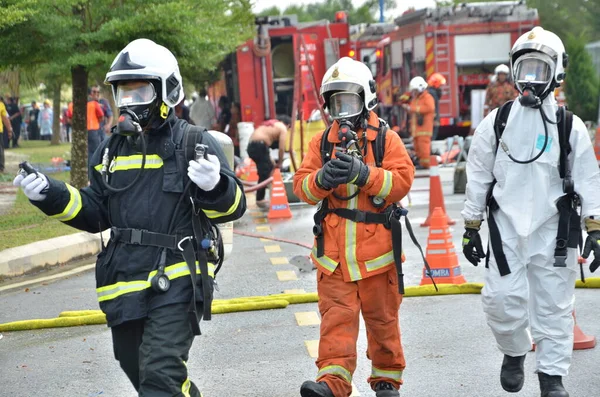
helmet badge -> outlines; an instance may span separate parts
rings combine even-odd
[[[337,78],[339,76],[339,72],[337,66],[332,73],[332,77],[335,78]]]
[[[530,40],[531,40],[535,38],[536,36],[535,32],[533,30],[529,33],[528,38]]]

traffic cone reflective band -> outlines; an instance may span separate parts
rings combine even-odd
[[[457,255],[448,226],[446,215],[438,206],[433,212],[427,245],[426,254],[426,259],[431,269],[431,275],[437,284],[462,284],[467,282],[462,274]],[[420,285],[432,284],[432,281],[426,268],[424,266],[422,279]]]
[[[584,333],[580,328],[577,323],[575,312],[573,312],[574,322],[575,320],[574,331],[574,345],[573,350],[581,350],[594,348],[596,345],[596,338],[593,336],[589,336]]]
[[[448,225],[453,225],[457,223],[446,214],[444,202],[443,193],[439,172],[438,164],[436,156],[430,156],[430,167],[429,171],[430,175],[430,191],[429,214],[425,222],[421,224],[421,227],[430,226],[431,219],[434,209],[440,208],[443,213]]]
[[[270,209],[267,218],[270,219],[292,218],[292,214],[290,209],[284,184],[281,175],[280,171],[277,167],[274,172],[271,192]]]

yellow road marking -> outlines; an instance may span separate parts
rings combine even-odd
[[[307,349],[309,356],[313,358],[317,358],[318,356],[318,352],[319,340],[308,340],[304,342]]]
[[[260,241],[263,242],[270,242],[268,243],[272,242],[272,240],[263,238],[260,238]]]
[[[278,245],[268,245],[263,247],[266,253],[274,253],[281,252],[281,247]]]
[[[297,276],[295,272],[293,271],[277,271],[277,276],[280,282],[281,281],[290,281],[297,280]]]
[[[256,231],[265,232],[271,232],[270,226],[257,226],[256,229]]]
[[[264,224],[268,223],[268,219],[266,218],[257,218],[253,219],[254,223],[257,224]]]
[[[282,291],[286,294],[303,294],[307,292],[303,289],[289,289]]]
[[[288,259],[285,257],[273,257],[269,259],[271,260],[272,265],[278,265],[289,264]]]
[[[314,312],[299,312],[295,313],[295,317],[298,325],[301,326],[305,326],[318,325],[322,322],[321,321],[317,313],[317,312],[312,311]]]

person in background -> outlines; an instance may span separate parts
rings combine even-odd
[[[185,97],[184,95],[184,99],[179,102],[175,107],[175,113],[177,117],[186,121],[191,125],[195,125],[195,124],[190,118],[190,111],[189,107],[185,104]]]
[[[216,121],[215,114],[215,110],[212,103],[207,99],[207,92],[205,88],[200,88],[198,96],[190,107],[190,119],[197,125],[209,129],[214,125]]]
[[[66,140],[67,142],[71,142],[70,133],[71,135],[72,127],[72,111],[73,103],[71,102],[70,101],[67,107],[64,111],[65,130],[66,136]]]
[[[52,132],[53,120],[53,111],[49,100],[45,100],[43,103],[43,107],[39,113],[38,122],[38,127],[40,132],[40,136],[41,140],[51,140],[53,131]]]
[[[255,162],[259,178],[258,183],[262,182],[270,177],[274,167],[281,168],[287,140],[287,131],[290,120],[280,116],[281,120],[268,120],[264,122],[256,128],[250,137],[247,149],[248,156]],[[264,208],[268,207],[268,202],[265,198],[266,188],[257,190],[256,203],[259,207]],[[272,159],[270,153],[270,148],[279,149],[278,161],[276,164]]]
[[[421,77],[417,76],[410,81],[409,86],[412,95],[412,99],[409,105],[403,105],[410,115],[410,125],[411,133],[414,139],[414,147],[420,163],[415,167],[418,169],[428,169],[430,165],[431,146],[431,142],[435,113],[435,102],[433,97],[427,90],[428,83]]]
[[[222,132],[227,133],[226,129],[230,122],[231,118],[231,105],[229,99],[225,96],[221,96],[219,100],[218,105],[220,112],[217,119],[217,123],[212,128]]]
[[[509,79],[509,66],[502,64],[496,67],[495,72],[495,79],[492,79],[486,90],[486,96],[484,108],[484,116],[486,116],[493,110],[501,106],[508,101],[517,98],[518,93]]]
[[[15,148],[19,147],[18,142],[20,135],[21,127],[23,119],[21,113],[21,111],[18,105],[18,97],[8,97],[8,103],[6,106],[13,132],[12,141],[12,147]]]
[[[90,95],[92,99],[97,101],[101,106],[104,113],[104,118],[100,122],[100,128],[98,132],[99,137],[101,142],[110,134],[110,130],[112,126],[113,120],[113,113],[110,104],[106,98],[101,97],[101,90],[100,86],[96,85],[91,88],[91,93]]]
[[[32,101],[31,105],[32,107],[29,113],[29,121],[27,126],[28,140],[37,140],[40,138],[39,133],[38,119],[40,110],[36,102]]]
[[[240,104],[233,102],[231,109],[231,118],[228,127],[227,135],[231,138],[234,146],[234,152],[235,156],[240,156],[239,138],[238,132],[238,128],[237,126],[240,121],[241,123],[241,117]]]
[[[435,113],[433,130],[432,137],[432,141],[436,140],[438,134],[440,123],[440,118],[439,103],[443,93],[441,87],[446,84],[446,80],[444,76],[439,73],[433,73],[429,78],[427,82],[429,87],[427,89],[434,99],[435,105]]]
[[[4,147],[4,140],[1,138],[6,134],[10,139],[13,133],[12,128],[4,103],[0,101],[0,160],[0,173],[4,173],[5,166]]]

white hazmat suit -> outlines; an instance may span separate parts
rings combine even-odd
[[[560,149],[557,125],[546,122],[549,136],[546,149],[540,158],[530,164],[519,164],[511,160],[501,147],[496,153],[496,139],[494,130],[495,110],[486,117],[476,130],[468,156],[467,169],[467,200],[462,214],[465,220],[481,220],[486,209],[486,196],[494,178],[498,180],[492,192],[500,208],[494,215],[502,241],[502,245],[511,273],[505,276],[500,276],[493,253],[485,273],[485,285],[482,292],[484,310],[501,352],[514,357],[526,354],[532,347],[528,327],[537,346],[536,371],[550,375],[567,376],[573,348],[573,307],[575,282],[577,277],[577,249],[569,249],[566,267],[554,267],[554,257],[559,217],[556,201],[564,195],[558,169]],[[587,129],[579,117],[574,116],[570,138],[571,152],[569,157],[575,189],[582,199],[582,218],[600,215],[600,174]],[[530,159],[538,154],[544,143],[544,123],[539,110],[522,106],[517,99],[512,106],[502,138],[514,158],[522,160]],[[543,102],[543,111],[551,121],[555,121],[558,106],[552,92]]]

